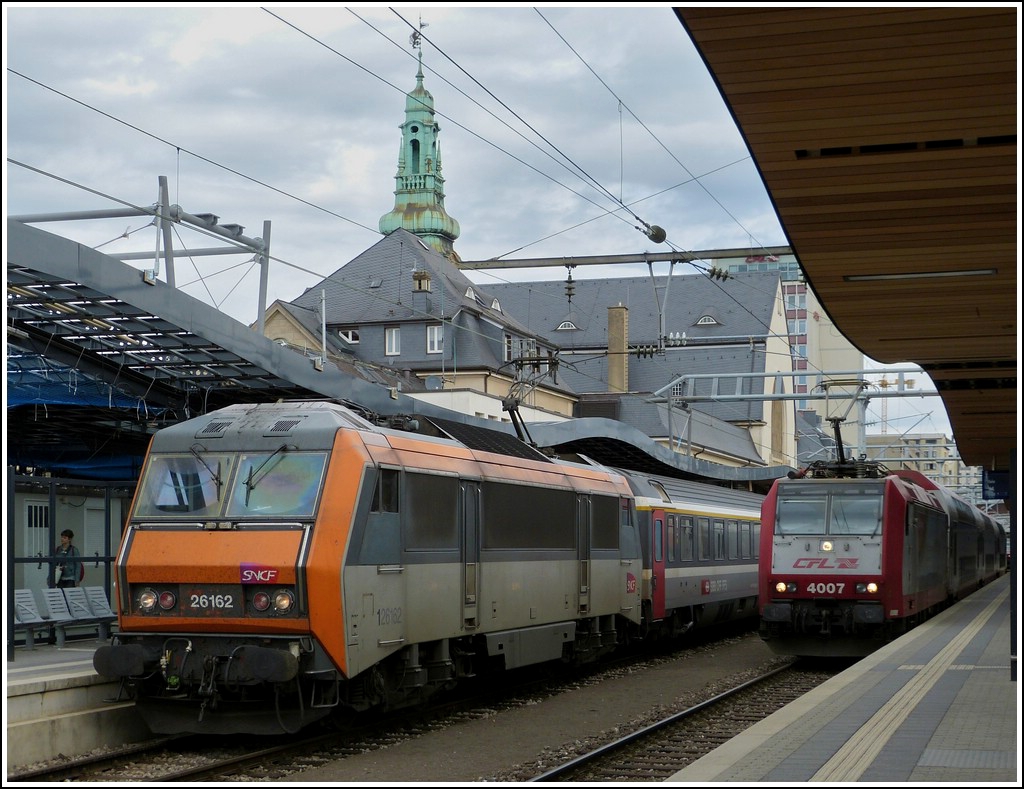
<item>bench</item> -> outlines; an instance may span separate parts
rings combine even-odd
[[[116,620],[116,615],[111,611],[102,588],[94,587],[89,588],[99,592],[99,599],[94,594],[90,596],[87,588],[73,587],[62,590],[70,613],[77,623],[86,624],[95,624],[98,629],[98,637],[102,640],[108,639],[110,635],[110,624]],[[102,599],[102,606],[97,609],[100,599]],[[96,605],[92,602],[96,598]]]
[[[39,629],[47,630],[53,623],[42,617],[38,609],[35,598],[31,589],[15,589],[15,632],[25,632],[26,646],[30,649],[35,649],[35,631]]]
[[[104,623],[101,619],[94,616],[87,605],[84,609],[76,603],[73,607],[69,607],[65,592],[81,591],[74,588],[49,588],[43,591],[43,601],[48,611],[50,623],[55,628],[57,647],[62,648],[65,642],[67,628],[79,625],[95,625],[101,638],[104,629],[109,629],[109,622]]]
[[[88,587],[83,587],[91,608],[94,615],[102,617],[109,617],[112,621],[117,619],[116,613],[112,610],[105,591],[103,587],[99,586],[90,586]]]

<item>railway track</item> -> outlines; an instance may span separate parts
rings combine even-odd
[[[551,769],[529,780],[535,782],[615,782],[666,781],[677,772],[838,673],[838,669],[805,668],[797,663],[772,670],[685,710],[669,715],[663,719]]]
[[[148,751],[141,746],[9,776],[7,781],[86,782],[138,781],[151,782],[190,782],[294,780],[295,776],[318,768],[339,769],[351,757],[386,749],[390,755],[404,742],[455,726],[491,723],[505,714],[536,705],[559,693],[576,692],[580,686],[616,682],[615,677],[653,669],[667,661],[698,662],[705,651],[727,662],[729,647],[750,637],[731,635],[720,641],[711,638],[706,646],[692,645],[664,655],[639,655],[605,662],[582,675],[578,670],[552,674],[549,670],[532,675],[503,676],[498,683],[479,685],[464,697],[451,698],[422,709],[400,711],[393,716],[354,717],[350,726],[328,731],[318,730],[288,737],[185,737],[153,741]],[[557,763],[557,755],[527,769],[511,764],[507,754],[494,754],[490,770],[482,765],[481,780],[536,780],[535,775]],[[495,769],[503,771],[501,777],[487,774]],[[726,684],[708,690],[719,694]],[[645,727],[645,721],[629,728]]]

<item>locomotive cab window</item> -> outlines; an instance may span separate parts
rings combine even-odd
[[[140,481],[136,514],[145,517],[176,515],[187,515],[191,517],[211,517],[219,515],[223,502],[222,495],[230,467],[231,457],[225,454],[202,453],[198,451],[185,455],[152,455]]]
[[[285,445],[271,452],[240,453],[238,468],[228,503],[227,517],[311,517],[315,511],[327,456],[326,452],[297,452]]]
[[[881,500],[876,486],[846,486],[837,491],[820,492],[816,495],[780,495],[778,502],[775,533],[779,535],[822,535],[827,534],[845,536],[857,535],[868,536],[879,534],[881,529]]]
[[[827,521],[827,500],[825,496],[816,497],[802,496],[790,498],[784,498],[780,496],[777,506],[775,533],[782,536],[791,535],[824,535]]]
[[[399,472],[394,469],[381,468],[374,490],[371,505],[371,512],[382,512],[397,513],[399,509],[398,499],[399,483]]]
[[[881,497],[860,495],[850,496],[833,495],[831,503],[831,512],[829,524],[829,533],[833,535],[875,535],[881,532]]]

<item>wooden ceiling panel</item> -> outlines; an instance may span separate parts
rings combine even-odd
[[[1017,427],[1019,204],[1017,152],[1019,7],[753,7],[678,7],[675,12],[708,66],[749,147],[810,286],[839,329],[864,353],[881,362],[914,362],[922,366],[939,388],[964,462],[1004,470],[1017,452]],[[851,274],[900,274],[994,268],[990,275],[859,282],[846,279]]]

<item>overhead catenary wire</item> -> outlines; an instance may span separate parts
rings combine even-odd
[[[262,187],[270,189],[288,197],[299,201],[319,210],[325,211],[330,214],[349,222],[352,222],[366,229],[371,230],[370,228],[357,222],[356,221],[332,211],[330,211],[315,203],[298,196],[291,192],[277,188],[259,179],[253,178],[234,168],[222,164],[209,157],[203,155],[193,151],[183,146],[164,139],[164,138],[146,131],[135,125],[126,122],[110,114],[96,108],[86,103],[73,98],[66,94],[44,85],[36,80],[32,80],[24,75],[9,69],[10,72],[36,83],[49,90],[54,90],[55,93],[103,115],[108,118],[124,125],[140,133],[145,134],[164,144],[174,148],[179,157],[182,152],[218,167],[251,181]],[[595,185],[604,191],[603,192],[614,199],[614,195],[610,195],[607,190],[602,187],[598,184]],[[405,90],[391,84],[391,87],[400,92],[405,93]],[[636,213],[632,209],[627,206],[627,210],[636,217]],[[572,159],[559,152],[562,156],[569,161]],[[558,150],[554,145],[550,146],[555,150]],[[584,170],[583,175],[589,177]],[[459,67],[465,74],[465,70],[459,66]],[[364,69],[369,73],[373,73],[371,71]],[[622,106],[626,106],[624,101]],[[316,274],[314,276],[320,276],[322,275]],[[407,26],[410,23],[406,22]]]

